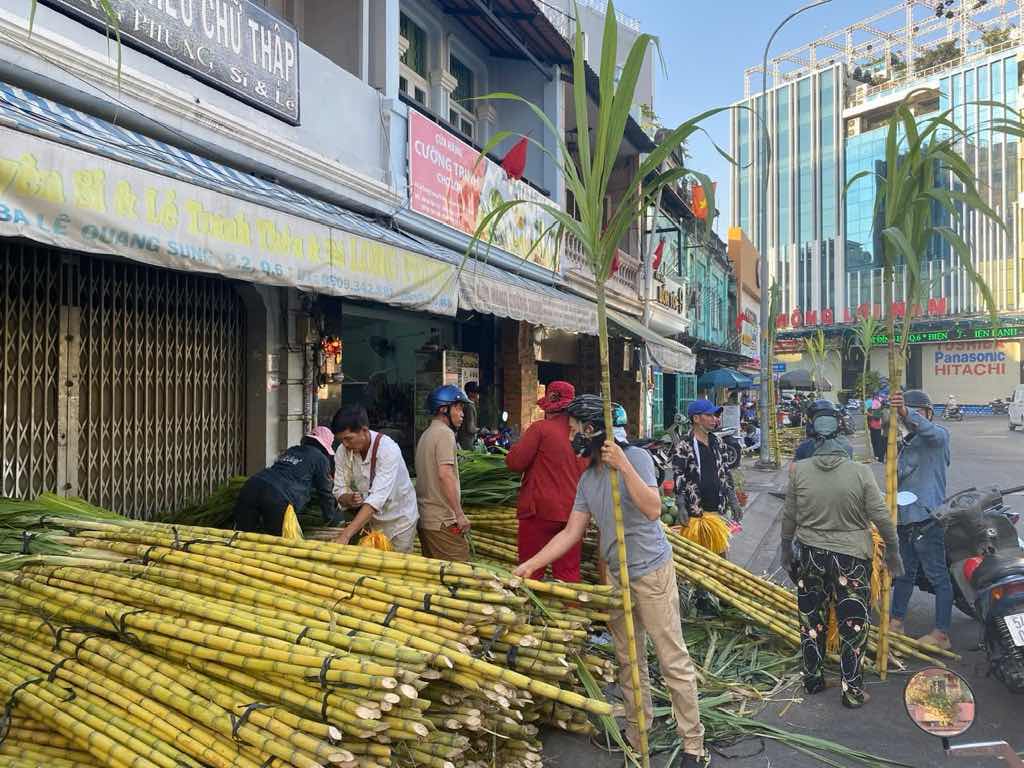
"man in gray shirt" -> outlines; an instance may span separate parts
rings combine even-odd
[[[604,429],[603,402],[597,395],[583,395],[572,401],[567,409],[570,426],[569,437],[578,456],[590,456],[591,464],[580,479],[572,512],[565,528],[538,553],[515,569],[520,577],[542,570],[567,552],[582,539],[592,518],[599,529],[603,556],[609,565],[609,574],[619,574],[618,544],[612,504],[610,469],[618,471],[627,558],[645,723],[652,724],[653,712],[646,656],[647,636],[653,641],[663,679],[670,693],[677,729],[683,743],[682,768],[696,768],[707,764],[703,740],[704,730],[699,717],[696,671],[682,636],[678,592],[671,548],[660,523],[661,501],[651,455],[642,449],[608,439]],[[627,738],[635,749],[640,745],[623,610],[612,610],[608,626],[614,640],[619,667],[619,682],[626,710]]]

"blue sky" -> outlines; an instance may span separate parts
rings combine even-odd
[[[642,29],[660,37],[665,68],[659,67],[655,95],[655,109],[666,126],[673,126],[709,108],[729,104],[743,97],[743,70],[759,63],[768,35],[786,15],[805,4],[802,0],[723,0],[701,6],[692,0],[616,0],[616,9],[640,20]],[[772,52],[777,54],[806,43],[823,33],[830,32],[896,4],[896,0],[833,0],[830,4],[805,12],[788,23],[773,43]],[[691,165],[718,180],[719,233],[724,237],[728,225],[729,195],[729,163],[719,156],[707,138],[691,142]],[[729,152],[729,123],[727,113],[707,122],[706,127],[722,148]]]

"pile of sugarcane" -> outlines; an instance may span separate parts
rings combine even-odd
[[[503,766],[525,768],[541,764],[538,725],[552,724],[570,731],[589,732],[587,713],[608,717],[610,704],[581,692],[576,676],[611,680],[612,664],[584,650],[591,622],[604,620],[616,603],[608,587],[523,581],[499,569],[326,543],[118,519],[79,503],[0,502],[0,527],[25,531],[46,554],[6,555],[0,562],[0,695],[10,732],[0,748],[0,765],[157,767],[290,765],[305,768],[320,766]]]
[[[511,472],[506,466],[504,453],[495,454],[470,451],[460,451],[458,456],[462,504],[470,506],[496,506],[515,505],[521,483],[521,475]]]
[[[672,527],[666,525],[665,530],[673,550],[676,570],[680,581],[700,587],[741,612],[752,622],[768,630],[794,646],[800,646],[796,596],[791,590],[755,575],[676,533]],[[471,536],[476,550],[482,557],[503,562],[513,562],[516,554],[516,518],[514,508],[468,508],[466,512],[473,525]],[[891,646],[896,657],[910,657],[935,663],[938,657],[956,659],[955,654],[921,644],[907,636],[893,636]],[[877,638],[877,627],[872,627],[868,646],[874,650]],[[584,565],[595,562],[584,554]]]
[[[807,438],[806,429],[803,425],[798,427],[786,427],[778,429],[779,447],[782,460],[792,459],[799,444]]]

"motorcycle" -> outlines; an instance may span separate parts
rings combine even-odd
[[[934,514],[934,520],[928,525],[941,525],[944,533],[947,563],[953,586],[954,601],[959,610],[978,621],[983,629],[985,646],[991,671],[1012,693],[1024,693],[1024,542],[1015,530],[1021,516],[1004,504],[1004,496],[1024,490],[1024,486],[1002,490],[995,488],[969,488],[948,498]],[[934,589],[920,569],[916,575],[917,584],[923,591],[934,593]]]
[[[1009,413],[1009,403],[1000,398],[998,398],[989,403],[990,406],[994,415],[1005,415]]]
[[[964,413],[960,404],[947,404],[943,410],[942,416],[943,420],[949,420],[961,422],[964,421]]]
[[[666,479],[670,479],[673,459],[675,452],[671,434],[667,433],[660,438],[656,439],[644,439],[632,441],[631,445],[642,448],[650,454],[655,467],[659,488]]]
[[[904,691],[905,710],[913,722],[924,732],[942,739],[942,745],[947,757],[989,757],[1001,760],[1010,768],[1024,768],[1024,761],[1006,741],[990,741],[965,744],[951,744],[950,739],[960,736],[970,729],[976,717],[976,706],[974,694],[966,680],[951,670],[932,666],[917,673],[907,682]]]
[[[740,466],[742,454],[742,442],[735,429],[724,429],[717,430],[713,433],[718,437],[722,444],[722,453],[728,470],[734,470]]]
[[[478,435],[478,439],[482,442],[486,452],[493,454],[506,453],[511,448],[512,442],[511,438],[512,432],[510,427],[504,426],[499,430],[491,430],[484,428],[479,430]]]

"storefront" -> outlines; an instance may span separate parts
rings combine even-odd
[[[311,425],[319,388],[315,346],[321,341],[311,308],[316,296],[349,297],[367,305],[400,307],[417,315],[395,328],[436,333],[441,344],[459,341],[453,327],[458,304],[457,253],[441,260],[416,241],[353,213],[8,86],[0,89],[0,271],[4,301],[0,317],[0,385],[3,395],[2,495],[24,496],[52,489],[141,517],[199,499],[231,475],[257,470]],[[352,334],[361,333],[369,351],[355,343],[356,379],[377,382],[390,360],[373,358],[374,316],[355,312]],[[402,335],[385,320],[388,337]]]

